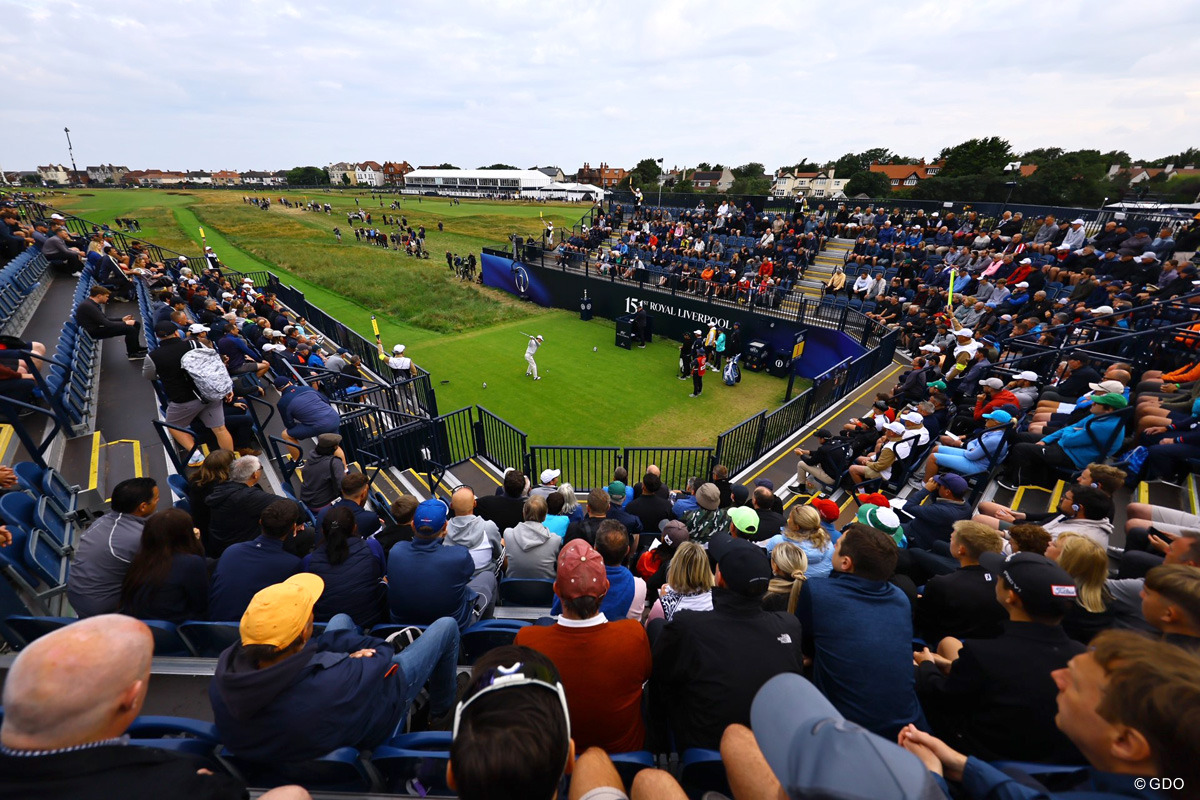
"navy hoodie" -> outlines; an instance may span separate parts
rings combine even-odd
[[[222,652],[208,691],[221,741],[238,757],[258,761],[297,761],[317,758],[339,747],[374,748],[390,738],[408,710],[403,695],[406,678],[399,668],[389,676],[394,649],[383,640],[346,630],[324,633],[310,640],[299,653],[265,669],[255,669],[243,655],[240,643]],[[374,657],[350,658],[348,653],[370,648],[377,650]]]

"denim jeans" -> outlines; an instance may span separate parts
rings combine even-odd
[[[406,705],[410,706],[428,681],[429,687],[431,716],[445,715],[453,706],[456,696],[456,675],[460,636],[458,626],[453,618],[444,617],[435,621],[413,643],[392,657],[393,663],[399,666],[405,684],[404,695]],[[325,631],[358,630],[353,620],[348,614],[336,614],[328,623]]]

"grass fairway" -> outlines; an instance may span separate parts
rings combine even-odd
[[[478,403],[527,432],[531,444],[574,445],[711,445],[719,433],[753,414],[781,404],[786,382],[770,376],[746,372],[740,385],[727,388],[715,372],[707,375],[703,396],[690,399],[691,382],[677,380],[678,343],[658,339],[644,350],[626,351],[614,346],[614,323],[604,320],[581,322],[574,312],[544,309],[495,290],[462,283],[451,276],[443,261],[446,249],[464,255],[505,241],[509,233],[538,233],[543,213],[560,229],[570,227],[586,210],[586,206],[467,201],[455,206],[444,199],[403,197],[401,211],[382,210],[366,191],[326,194],[286,192],[292,200],[329,202],[335,210],[332,216],[286,208],[275,202],[268,212],[242,202],[242,191],[141,190],[76,191],[51,203],[99,223],[119,217],[138,217],[145,239],[188,254],[200,251],[199,227],[224,263],[239,271],[270,269],[311,301],[370,339],[370,314],[377,314],[385,345],[405,343],[412,358],[431,373],[442,412]],[[403,213],[411,226],[425,225],[431,257],[427,262],[355,242],[345,214],[355,209],[354,197],[380,227],[383,213]],[[524,340],[519,331],[543,335],[547,341],[538,354],[541,382],[525,378]],[[344,233],[340,246],[331,232],[336,224]],[[277,200],[281,192],[259,192]]]

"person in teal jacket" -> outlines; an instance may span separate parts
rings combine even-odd
[[[1067,467],[1079,471],[1092,462],[1102,462],[1119,448],[1123,438],[1118,430],[1124,423],[1124,417],[1115,413],[1129,405],[1126,398],[1117,392],[1092,397],[1091,413],[1087,417],[1048,435],[1033,443],[1026,442],[1015,445],[1006,461],[1005,478],[1001,480],[1001,485],[1049,485],[1054,467]]]

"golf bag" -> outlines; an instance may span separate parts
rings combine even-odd
[[[726,385],[732,386],[741,381],[741,369],[739,364],[740,354],[731,357],[723,372],[723,379]]]

